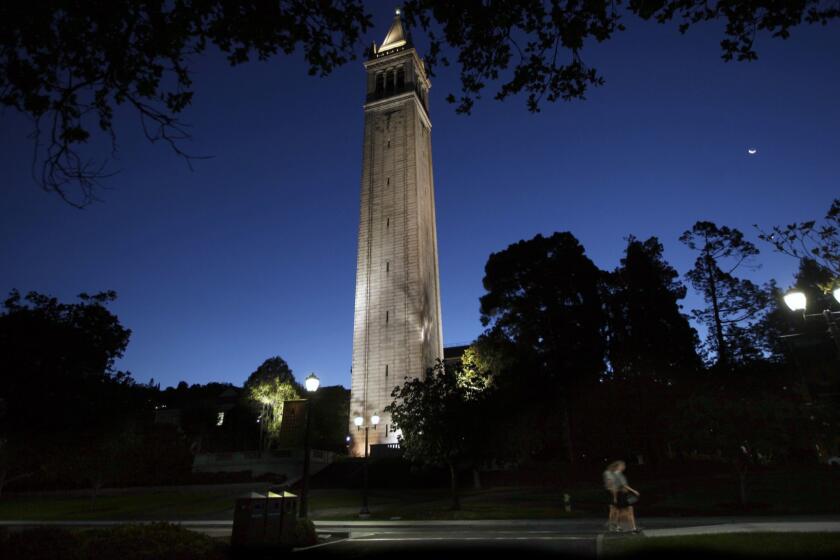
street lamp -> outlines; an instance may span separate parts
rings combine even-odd
[[[311,411],[311,398],[306,399],[306,419],[304,449],[304,460],[302,482],[302,488],[299,512],[299,518],[306,518],[308,514],[308,493],[310,462],[310,441]],[[320,380],[314,373],[310,373],[310,375],[305,379],[304,384],[306,391],[312,395],[316,392],[320,384]]]
[[[368,431],[371,424],[375,430],[380,420],[378,414],[374,413],[370,419],[370,425],[364,425],[364,419],[361,415],[354,418],[354,423],[359,431],[364,426],[365,435],[363,473],[363,482],[362,507],[359,514],[360,517],[368,517],[370,514],[368,507],[368,458],[369,454],[368,449]]]
[[[804,311],[806,308],[807,298],[803,292],[793,291],[786,294],[783,299],[788,307],[793,311]]]
[[[837,347],[838,353],[840,353],[840,329],[833,319],[833,316],[839,316],[840,312],[833,312],[829,309],[825,309],[820,313],[806,314],[807,299],[804,293],[800,291],[791,291],[784,295],[784,300],[787,306],[793,311],[801,311],[804,319],[821,316],[825,319],[829,331],[832,336]],[[840,288],[833,290],[833,296],[840,304]]]
[[[320,382],[319,378],[313,373],[309,373],[311,374],[306,378],[304,383],[305,387],[308,392],[313,393],[319,388]]]

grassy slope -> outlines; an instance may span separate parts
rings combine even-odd
[[[114,496],[101,496],[97,498],[95,504],[87,497],[33,496],[20,497],[10,496],[0,499],[0,519],[9,520],[127,520],[160,519],[174,520],[187,519],[231,519],[234,496],[224,492],[205,491],[201,493],[169,491],[160,491],[146,494],[134,494]]]
[[[743,533],[739,534],[703,535],[646,538],[642,537],[621,537],[604,539],[604,556],[614,556],[655,554],[663,556],[688,551],[725,555],[773,557],[827,557],[840,555],[840,533]]]
[[[406,519],[478,519],[557,518],[569,515],[563,509],[563,493],[568,492],[572,497],[573,515],[600,516],[604,514],[603,492],[596,480],[591,485],[572,488],[503,487],[477,491],[464,489],[462,493],[462,511],[450,512],[450,501],[447,489],[371,489],[369,503],[373,518],[384,519],[399,517]],[[89,498],[52,496],[28,497],[5,495],[0,500],[0,519],[45,520],[131,519],[231,519],[234,499],[242,490],[204,488],[200,490],[160,490],[139,494],[99,497],[94,509]],[[811,471],[763,473],[748,478],[748,497],[754,505],[746,514],[837,513],[840,509],[840,472],[820,469]],[[733,477],[718,476],[699,479],[631,481],[642,493],[642,503],[636,508],[640,517],[664,515],[712,515],[736,513],[737,484]],[[310,511],[314,519],[345,519],[355,517],[361,505],[360,490],[316,489],[311,492]]]

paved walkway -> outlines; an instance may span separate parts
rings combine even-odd
[[[705,517],[652,517],[639,519],[638,523],[644,530],[644,534],[651,536],[662,536],[682,534],[700,534],[733,532],[778,531],[840,532],[840,515],[803,515],[799,516],[773,516],[753,517],[731,516]],[[598,518],[567,518],[563,519],[467,520],[313,520],[318,532],[382,529],[445,529],[467,529],[472,528],[514,530],[547,530],[568,532],[603,533],[605,520]],[[98,520],[76,521],[36,521],[9,520],[0,522],[0,526],[21,527],[50,525],[55,526],[98,527],[124,524],[149,522],[154,520]],[[191,520],[159,519],[153,521],[166,521],[190,527],[207,527],[228,528],[232,527],[232,520]]]
[[[404,528],[445,527],[462,528],[469,527],[525,529],[589,529],[602,530],[606,519],[596,518],[565,518],[559,519],[471,520],[360,520],[356,519],[338,520],[314,520],[317,529],[336,528],[355,529],[378,528]],[[797,516],[764,516],[760,517],[726,516],[704,517],[647,517],[637,520],[640,526],[650,528],[646,533],[656,530],[700,529],[705,528],[710,531],[714,526],[725,532],[727,527],[778,527],[785,526],[812,527],[820,531],[840,531],[840,515],[799,515]]]
[[[620,535],[605,533],[604,520],[592,518],[551,520],[358,520],[314,521],[318,534],[345,535],[350,538],[381,536],[387,533],[388,539],[427,540],[442,539],[451,540],[456,538],[469,540],[475,536],[462,534],[478,532],[481,539],[486,540],[492,534],[497,534],[495,538],[520,538],[545,539],[552,535],[564,538],[580,537],[594,539]],[[840,516],[807,516],[753,517],[699,517],[695,518],[661,517],[644,518],[638,521],[645,537],[761,532],[840,532]],[[134,520],[84,521],[0,521],[0,526],[20,529],[35,526],[102,527],[139,522]],[[190,529],[216,537],[230,536],[232,520],[194,520],[188,521],[168,520]]]

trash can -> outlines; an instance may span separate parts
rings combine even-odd
[[[295,542],[294,538],[298,507],[298,496],[284,491],[279,493],[271,492],[267,494],[266,505],[265,544],[293,546]]]
[[[232,546],[249,546],[263,543],[265,535],[266,513],[266,496],[259,493],[253,492],[236,499],[235,506],[231,542]]]
[[[236,499],[235,505],[231,543],[233,547],[294,546],[295,542],[295,531],[299,500],[296,495],[286,492],[269,492],[265,494],[254,492]]]

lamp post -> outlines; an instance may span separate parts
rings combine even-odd
[[[308,491],[309,479],[310,457],[310,447],[311,405],[312,399],[308,398],[306,402],[306,421],[304,443],[304,460],[302,482],[302,487],[299,514],[299,518],[306,518],[308,514]],[[320,384],[319,378],[312,372],[304,381],[305,388],[308,393],[313,394],[316,392]]]
[[[366,425],[362,416],[358,416],[353,419],[358,431],[364,427],[365,435],[363,473],[363,482],[362,505],[359,516],[365,518],[370,515],[368,507],[368,458],[369,454],[368,449],[368,431],[371,424],[375,430],[381,418],[375,412],[370,419],[370,425]]]
[[[800,291],[792,291],[785,294],[784,299],[787,306],[793,311],[801,311],[804,320],[809,318],[822,316],[826,322],[829,331],[834,341],[838,351],[838,356],[840,356],[840,328],[833,319],[834,316],[840,315],[840,312],[833,312],[829,309],[825,309],[820,313],[806,314],[807,299],[804,293]],[[833,296],[838,303],[840,303],[840,288],[833,290]]]

